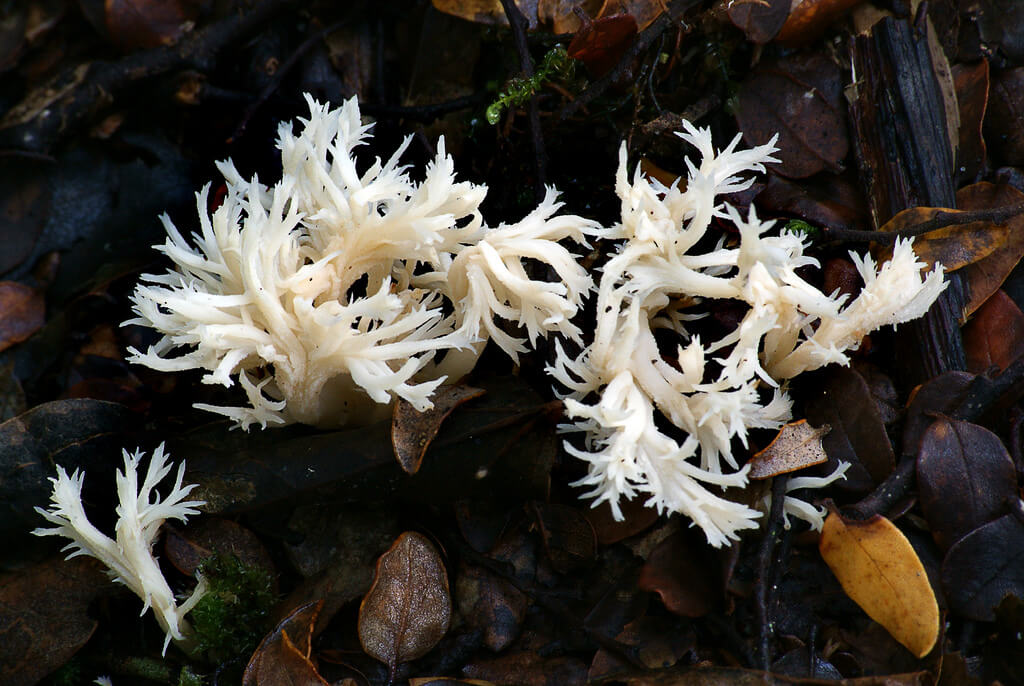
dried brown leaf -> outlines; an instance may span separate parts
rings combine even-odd
[[[951,547],[942,565],[942,583],[952,610],[969,619],[988,622],[996,620],[996,610],[1007,595],[1024,599],[1024,516],[1018,511],[1006,515],[975,530],[962,538]]]
[[[968,317],[980,307],[994,292],[998,290],[1024,254],[1024,214],[1006,221],[1009,229],[1009,239],[1003,246],[988,256],[966,267],[963,274],[967,281],[969,289],[969,299],[965,307],[964,317]],[[963,210],[982,210],[1018,204],[1024,201],[1024,193],[1008,185],[999,185],[988,183],[978,183],[961,189],[957,193],[957,205]]]
[[[697,529],[690,528],[678,532],[661,542],[651,553],[640,574],[638,585],[641,589],[658,593],[667,609],[676,614],[687,617],[701,617],[720,606],[722,594],[721,582],[718,572],[721,566],[714,550],[707,543]]]
[[[432,0],[432,5],[437,10],[470,21],[481,24],[508,26],[508,21],[502,5],[501,0]],[[535,29],[538,25],[538,0],[514,0],[514,3],[528,20],[530,29]]]
[[[378,560],[373,584],[360,606],[358,626],[359,637],[365,653],[387,664],[392,675],[399,664],[418,658],[432,649],[447,631],[451,615],[451,604],[447,574],[442,560],[434,545],[422,535],[414,532],[405,532]]]
[[[864,0],[803,0],[794,3],[784,24],[775,36],[775,40],[788,46],[795,47],[808,44],[821,36],[825,30],[852,8]]]
[[[828,458],[822,445],[822,439],[832,428],[827,424],[817,428],[811,426],[805,418],[785,425],[769,445],[754,455],[748,463],[751,467],[749,474],[750,479],[765,479],[826,462]]]
[[[773,39],[785,23],[790,11],[791,0],[735,0],[728,4],[727,13],[731,22],[745,33],[748,40],[758,44],[764,44]]]
[[[432,397],[433,407],[423,412],[418,411],[412,404],[400,398],[395,404],[392,417],[391,437],[396,459],[404,471],[409,474],[414,474],[419,470],[426,452],[444,421],[455,408],[472,399],[482,396],[486,391],[482,389],[461,385],[450,385],[437,388]]]
[[[0,283],[0,351],[25,340],[42,327],[45,321],[45,298],[41,291],[18,282],[4,281]]]
[[[299,608],[278,624],[273,631],[264,638],[247,665],[243,677],[242,686],[327,686],[327,681],[321,677],[310,658],[312,633],[321,607],[321,602],[314,602]]]
[[[977,310],[972,318],[963,328],[963,336],[968,371],[979,374],[986,372],[994,364],[1000,371],[1005,369],[1024,353],[1024,313],[1004,291],[998,290]]]
[[[826,518],[819,544],[820,553],[848,595],[873,619],[884,627],[898,641],[917,657],[924,657],[934,647],[939,631],[939,615],[937,602],[924,568],[909,541],[887,518],[877,515],[865,521],[848,520],[833,510]]]

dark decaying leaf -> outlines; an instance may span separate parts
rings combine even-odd
[[[509,582],[479,567],[463,564],[460,569],[456,584],[456,598],[459,613],[469,628],[480,631],[484,645],[491,651],[499,652],[507,648],[520,634],[529,604],[528,598]]]
[[[615,14],[600,18],[583,26],[576,34],[567,48],[567,55],[583,62],[591,76],[598,79],[614,68],[630,45],[637,32],[637,21],[631,14]]]
[[[666,607],[673,613],[688,617],[701,617],[721,606],[722,592],[720,577],[721,566],[716,551],[709,546],[699,529],[689,528],[678,532],[661,542],[651,553],[641,571],[638,585],[641,589],[657,593]]]
[[[653,508],[645,506],[644,498],[636,498],[632,500],[619,501],[623,517],[621,521],[615,519],[611,508],[607,502],[602,502],[596,507],[591,507],[584,514],[593,526],[599,544],[606,545],[618,542],[645,531],[657,521],[659,517],[658,512]]]
[[[435,9],[470,21],[488,25],[508,25],[508,20],[500,0],[432,0],[431,4]],[[531,29],[535,29],[538,24],[538,0],[514,0],[514,3],[526,18]]]
[[[1016,470],[1013,461],[997,435],[978,425],[940,417],[925,431],[917,457],[917,476],[921,505],[936,542],[945,550],[967,533],[1003,514],[1017,494]]]
[[[838,66],[820,52],[805,57],[791,58],[755,69],[751,77],[741,84],[738,94],[737,117],[745,139],[752,145],[766,144],[778,133],[776,157],[782,162],[771,167],[778,173],[789,178],[805,178],[825,169],[835,172],[841,171],[849,146],[844,105],[841,99],[841,74]]]
[[[775,37],[777,41],[789,47],[794,47],[807,44],[817,39],[844,14],[864,0],[803,0],[794,4],[784,24]]]
[[[967,534],[950,548],[942,565],[942,582],[951,610],[968,619],[988,622],[996,619],[996,609],[1007,596],[1024,598],[1024,519],[1019,511],[1001,517]]]
[[[1024,353],[1024,313],[1004,291],[998,290],[975,312],[973,317],[963,328],[964,345],[967,358],[967,370],[973,373],[982,374],[994,366],[1000,371],[1004,370]]]
[[[934,414],[951,414],[963,401],[966,397],[969,386],[976,377],[965,372],[946,372],[915,388],[911,395],[907,410],[902,439],[902,455],[917,455],[920,443],[925,432],[934,420]]]
[[[299,608],[277,625],[273,631],[264,638],[247,665],[243,677],[242,686],[326,686],[328,682],[321,677],[310,658],[312,634],[320,608],[320,603],[315,602]]]
[[[493,682],[477,679],[461,679],[445,677],[414,677],[409,679],[409,686],[494,686]]]
[[[964,317],[968,317],[980,307],[1003,283],[1024,254],[1024,215],[1019,215],[1005,222],[1009,232],[1009,238],[1003,246],[981,260],[967,266],[963,272],[968,284],[968,301],[965,306]],[[957,193],[957,203],[961,210],[984,210],[1024,203],[1024,193],[1006,184],[994,184],[982,182],[960,189]]]
[[[677,625],[662,617],[644,616],[626,626],[614,637],[617,643],[634,649],[636,658],[642,666],[652,670],[663,670],[676,664],[695,648],[696,636],[692,629]],[[591,682],[600,682],[631,672],[631,666],[622,656],[609,650],[601,649],[596,653],[589,669],[588,676]]]
[[[988,109],[984,124],[985,137],[991,141],[998,141],[998,145],[993,145],[989,152],[997,163],[1008,165],[1019,165],[1024,163],[1024,131],[1020,124],[1024,114],[1024,67],[1018,67],[1000,72],[992,78]]]
[[[597,551],[597,539],[593,527],[580,509],[560,504],[536,504],[532,508],[548,557],[556,571],[562,574],[577,572],[594,562]]]
[[[7,686],[32,686],[48,674],[65,663],[87,642],[98,624],[88,614],[89,605],[97,597],[113,588],[101,565],[94,560],[84,556],[65,561],[62,556],[34,566],[0,576],[0,682]]]
[[[187,28],[190,22],[198,17],[200,3],[196,0],[105,0],[105,25],[111,41],[121,49],[127,51],[143,48],[150,48],[171,44],[178,40]]]
[[[823,382],[808,390],[806,406],[807,419],[815,426],[830,425],[831,431],[821,440],[833,468],[841,460],[851,463],[846,480],[839,482],[837,486],[856,491],[870,488],[872,484],[879,483],[894,469],[895,459],[890,442],[866,382],[857,372],[849,368],[833,367],[825,371]]]
[[[210,517],[191,522],[184,530],[167,525],[163,539],[165,559],[183,574],[191,578],[203,560],[217,553],[232,555],[245,564],[261,567],[276,577],[276,572],[272,557],[257,535],[252,531],[233,521],[221,518]]]
[[[833,510],[826,518],[819,543],[819,551],[849,597],[919,659],[931,651],[939,635],[939,614],[937,602],[923,565],[907,538],[886,518],[878,515],[863,521],[846,519]]]
[[[920,259],[928,265],[930,271],[936,263],[941,263],[948,273],[980,261],[1005,245],[1009,237],[1009,229],[1005,226],[982,221],[963,224],[953,224],[927,232],[916,237],[914,241],[914,250]],[[934,219],[938,213],[958,215],[963,210],[929,207],[914,207],[898,212],[878,230],[888,232],[899,232]],[[885,256],[892,254],[889,248]]]
[[[956,152],[958,177],[962,182],[974,182],[986,169],[986,146],[982,131],[989,94],[989,62],[983,59],[974,64],[958,64],[951,67],[957,95],[961,125],[959,129],[959,140]]]
[[[5,350],[16,343],[20,343],[34,334],[42,327],[46,317],[46,304],[43,292],[26,285],[13,282],[0,282],[0,350]]]
[[[432,649],[447,631],[451,615],[451,604],[447,573],[441,557],[431,542],[422,535],[415,532],[406,532],[399,537],[392,546],[378,561],[373,584],[360,606],[358,626],[360,641],[365,652],[388,666],[392,675],[399,664],[418,658]]]
[[[60,464],[70,473],[78,467],[96,476],[86,480],[84,490],[88,494],[93,486],[107,486],[101,475],[111,474],[114,466],[121,463],[121,450],[128,446],[135,448],[125,439],[137,426],[137,418],[124,407],[116,404],[88,399],[56,400],[38,405],[18,416],[0,424],[0,536],[12,549],[44,542],[30,536],[29,531],[45,522],[32,509],[48,503],[52,486],[48,479],[56,476],[55,465]]]
[[[747,39],[754,43],[763,44],[772,40],[785,23],[790,11],[791,0],[735,0],[727,5],[727,12],[731,22],[745,33]]]
[[[614,682],[630,686],[764,686],[768,684],[779,686],[790,684],[797,686],[929,686],[935,681],[930,671],[872,676],[834,680],[827,678],[806,679],[802,678],[791,678],[784,675],[734,667],[721,667],[687,666],[674,669],[630,674],[617,677]]]
[[[443,422],[457,406],[486,393],[483,389],[462,385],[446,385],[437,389],[431,397],[433,407],[421,413],[410,403],[401,398],[397,401],[393,410],[391,436],[396,459],[404,471],[409,474],[415,474],[419,469],[431,442],[437,434]]]
[[[36,157],[8,153],[0,155],[0,244],[4,245],[0,253],[0,275],[16,267],[31,254],[48,218],[50,211],[51,190],[48,178],[53,165]]]
[[[587,683],[587,666],[581,661],[573,657],[543,657],[533,651],[509,652],[493,658],[476,660],[463,667],[463,674],[467,677],[486,680],[499,684],[515,684],[519,686],[582,686]]]
[[[826,462],[828,458],[822,445],[822,438],[832,429],[827,424],[815,429],[804,419],[784,425],[766,448],[753,455],[748,463],[751,467],[749,474],[750,479],[764,479],[783,474]]]
[[[768,210],[800,218],[814,225],[843,229],[857,229],[870,222],[863,193],[848,174],[836,175],[821,175],[795,182],[771,172],[775,165],[769,165],[766,185],[756,198],[756,205],[759,211]]]

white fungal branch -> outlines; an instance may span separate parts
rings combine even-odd
[[[287,123],[278,130],[283,175],[272,187],[242,177],[229,161],[219,165],[228,189],[220,208],[207,212],[208,188],[198,194],[199,230],[188,242],[165,216],[168,238],[160,248],[174,264],[169,273],[145,276],[132,297],[136,317],[128,322],[153,328],[163,337],[145,352],[131,349],[129,360],[163,371],[205,369],[204,382],[231,386],[237,377],[249,404],[237,407],[196,406],[229,417],[240,427],[295,422],[332,426],[372,419],[397,396],[425,410],[436,387],[470,372],[489,337],[513,358],[525,350],[524,340],[505,333],[495,322],[497,316],[524,328],[530,342],[555,331],[578,340],[579,332],[570,322],[593,282],[560,239],[582,242],[598,225],[575,216],[555,216],[560,206],[552,189],[537,208],[516,224],[488,227],[479,210],[487,188],[455,179],[454,164],[440,139],[436,155],[418,184],[398,162],[410,138],[384,163],[379,158],[365,170],[358,169],[354,150],[368,139],[371,126],[362,124],[355,98],[333,110],[308,98],[310,113],[297,135]],[[548,282],[529,277],[526,261],[546,264],[559,280]]]
[[[69,551],[67,559],[80,555],[92,556],[105,565],[114,581],[125,585],[144,602],[143,614],[151,607],[165,635],[164,652],[170,640],[183,641],[191,631],[185,617],[206,592],[206,583],[201,579],[188,599],[179,605],[151,551],[162,524],[167,519],[186,521],[187,516],[196,514],[203,501],[185,500],[196,485],[183,485],[184,463],[180,465],[171,491],[163,499],[154,489],[172,470],[162,443],[154,452],[140,486],[138,479],[138,465],[144,453],[124,451],[124,468],[116,473],[118,504],[116,511],[118,518],[113,539],[98,530],[89,520],[84,510],[81,494],[85,474],[77,469],[69,476],[61,466],[57,466],[57,477],[52,479],[51,509],[34,508],[55,527],[34,529],[33,534],[41,536],[62,536],[71,540],[62,550]]]
[[[892,259],[878,268],[870,258],[853,256],[866,286],[849,305],[845,296],[823,293],[800,277],[797,268],[818,263],[804,254],[804,239],[790,231],[769,235],[774,222],[761,222],[752,208],[746,218],[717,200],[717,196],[746,189],[766,163],[775,162],[773,143],[738,152],[739,136],[716,154],[709,131],[685,124],[680,136],[698,148],[699,164],[686,159],[687,182],[668,187],[637,172],[629,177],[625,146],[621,149],[616,191],[621,201],[622,220],[604,235],[623,242],[605,266],[597,291],[597,325],[592,342],[573,359],[559,346],[550,374],[569,391],[564,403],[572,423],[562,429],[584,434],[583,449],[566,442],[568,452],[590,463],[588,475],[578,482],[597,503],[608,502],[617,518],[621,518],[618,500],[642,494],[657,510],[682,512],[703,529],[711,545],[722,546],[737,538],[737,531],[757,526],[758,511],[712,492],[707,486],[743,486],[747,481],[733,454],[734,440],[744,445],[751,428],[777,428],[791,418],[791,404],[783,382],[801,373],[834,362],[847,363],[846,351],[857,347],[866,332],[921,316],[945,287],[941,265],[923,279],[910,241],[897,241]],[[699,303],[713,299],[741,301],[749,308],[736,328],[719,340],[706,342],[690,330],[705,313]],[[735,248],[722,241],[706,252],[698,252],[715,218],[733,223],[740,234]],[[815,509],[788,496],[785,511],[814,523],[821,519]],[[656,412],[679,431],[681,442],[657,427]],[[676,340],[674,354],[664,354],[665,341]]]

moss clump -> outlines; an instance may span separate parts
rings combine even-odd
[[[207,581],[209,590],[190,614],[194,630],[195,652],[215,662],[223,662],[248,657],[255,649],[267,629],[269,614],[274,601],[271,575],[265,568],[241,562],[235,555],[218,554],[205,560],[200,566],[200,572]]]

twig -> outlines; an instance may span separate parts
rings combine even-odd
[[[536,179],[535,188],[535,201],[540,202],[545,194],[547,158],[541,128],[537,97],[534,92],[530,97],[528,111],[532,145],[534,154]],[[501,0],[506,15],[510,24],[520,61],[520,67],[524,77],[529,80],[534,74],[533,62],[530,55],[526,32],[530,24],[513,0]]]
[[[699,0],[673,0],[664,12],[636,37],[632,45],[624,53],[614,68],[592,84],[574,100],[562,107],[558,114],[558,119],[562,121],[603,94],[610,87],[621,79],[636,58],[646,50],[665,31],[680,20],[687,10],[701,1]]]
[[[853,230],[825,227],[821,229],[822,236],[828,240],[852,242],[875,242],[881,244],[892,244],[897,238],[914,237],[941,228],[978,222],[990,222],[994,224],[1002,224],[1024,213],[1024,202],[984,210],[962,211],[953,211],[939,210],[932,218],[919,223],[910,225],[898,231],[877,231]]]
[[[766,672],[770,670],[771,663],[770,644],[773,633],[769,607],[771,601],[770,590],[774,585],[771,571],[776,545],[782,525],[782,519],[788,476],[781,475],[774,477],[772,485],[772,500],[767,529],[761,540],[761,544],[758,554],[758,578],[755,590],[755,607],[758,624],[758,651],[759,667]]]
[[[360,107],[361,111],[378,118],[398,118],[407,119],[423,123],[428,123],[444,115],[461,110],[474,108],[488,101],[489,97],[486,93],[478,93],[432,104],[415,106],[394,106],[381,104],[361,103]]]
[[[876,514],[881,514],[890,510],[897,500],[904,496],[908,491],[913,482],[916,475],[916,455],[904,455],[897,464],[892,473],[867,496],[850,508],[844,508],[844,511],[851,511],[861,518],[866,519]]]
[[[1020,357],[997,376],[991,380],[981,375],[977,376],[969,385],[966,397],[953,414],[958,419],[966,421],[974,421],[986,412],[990,406],[1007,394],[1013,392],[1018,396],[1024,389],[1024,357]]]

